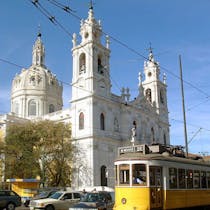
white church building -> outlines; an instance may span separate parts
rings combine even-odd
[[[103,35],[101,22],[95,19],[92,6],[90,7],[87,19],[82,21],[80,27],[80,37],[74,33],[72,43],[73,43],[72,54],[73,59],[72,78],[72,95],[70,108],[62,111],[62,86],[59,82],[56,77],[45,65],[45,49],[39,34],[33,47],[32,56],[32,65],[27,69],[23,69],[20,74],[17,74],[13,80],[11,94],[11,113],[0,117],[1,121],[8,122],[16,122],[22,119],[32,120],[35,119],[48,119],[56,121],[70,122],[72,126],[72,140],[77,149],[73,167],[72,182],[72,187],[81,189],[86,186],[106,186],[113,187],[115,182],[114,173],[114,161],[117,156],[117,147],[132,144],[145,144],[158,143],[167,145],[170,144],[168,111],[167,102],[167,88],[165,75],[160,79],[160,65],[155,60],[151,49],[148,58],[144,63],[144,71],[137,76],[139,80],[139,91],[134,100],[130,100],[129,88],[122,88],[121,95],[117,95],[111,92],[110,66],[109,62],[110,58],[110,41],[108,36],[105,37],[105,45],[102,44]]]

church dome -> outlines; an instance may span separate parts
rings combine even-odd
[[[50,70],[46,68],[45,63],[44,65],[45,51],[44,46],[41,40],[41,35],[39,34],[34,46],[33,45],[32,60],[32,65],[27,69],[22,69],[21,73],[16,75],[12,82],[11,101],[11,111],[18,116],[22,117],[31,118],[40,116],[56,111],[61,110],[63,105],[62,98],[62,90],[63,90],[62,86],[59,82],[54,74]]]

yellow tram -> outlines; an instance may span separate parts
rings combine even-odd
[[[167,148],[160,145],[153,145],[149,146],[145,145],[136,145],[134,146],[122,147],[118,149],[119,156],[115,162],[116,175],[115,200],[114,210],[138,210],[167,209],[190,209],[192,206],[195,209],[208,209],[210,205],[210,164],[209,164],[201,159],[196,160],[191,158],[184,158],[184,152],[178,148]]]

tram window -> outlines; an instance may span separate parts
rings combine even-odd
[[[162,172],[161,174],[162,171],[160,167],[157,167],[156,170],[156,176],[155,174],[156,178],[156,185],[158,186],[162,185]]]
[[[180,169],[179,167],[178,172],[178,178],[179,182],[178,183],[178,187],[181,189],[185,189],[186,187],[186,181],[185,177],[186,177],[185,173],[185,169]]]
[[[172,189],[176,189],[177,187],[177,169],[175,168],[169,168],[169,187]]]
[[[201,171],[195,170],[193,174],[193,187],[196,188],[200,188],[200,172]]]
[[[201,187],[203,188],[207,188],[206,176],[206,172],[205,171],[201,171]]]
[[[132,167],[132,173],[133,179],[132,181],[134,185],[146,185],[146,165],[144,164],[133,164]]]
[[[119,176],[120,180],[120,184],[129,184],[129,175],[130,177],[129,172],[129,165],[127,164],[123,164],[119,166],[120,178]]]
[[[193,187],[193,170],[187,170],[187,187],[188,189],[192,189]]]
[[[149,170],[150,184],[150,186],[161,186],[162,184],[162,172],[161,167],[151,166]]]
[[[207,180],[208,188],[210,188],[210,172],[207,172]]]
[[[154,167],[150,167],[150,185],[153,186],[155,185],[155,168]]]

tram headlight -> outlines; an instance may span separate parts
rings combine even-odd
[[[126,204],[127,201],[126,198],[122,198],[121,201],[122,204]]]

